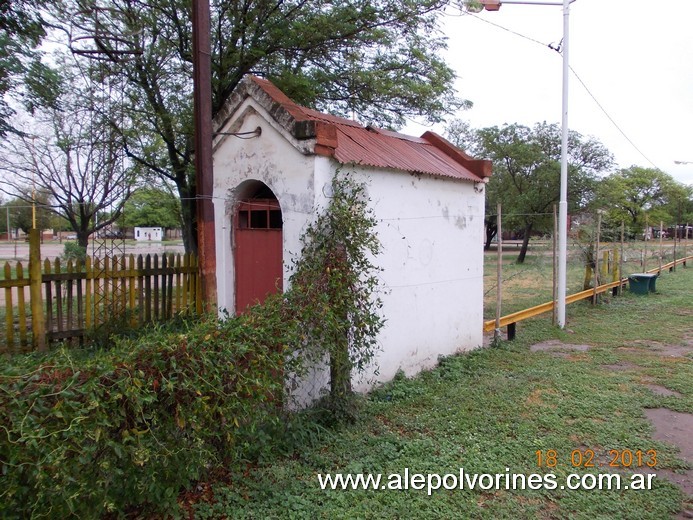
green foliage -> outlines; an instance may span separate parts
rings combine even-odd
[[[26,89],[26,93],[24,97],[24,104],[27,110],[32,114],[42,108],[60,109],[60,98],[64,93],[65,86],[62,84],[63,79],[60,75],[59,70],[52,68],[38,60],[34,60],[29,66],[24,79],[24,84]]]
[[[501,128],[494,127],[477,130],[481,155],[494,160],[494,174],[489,184],[489,198],[502,203],[510,226],[526,226],[533,223],[535,230],[550,229],[551,218],[547,218],[546,214],[551,212],[553,204],[558,202],[560,173],[560,125],[541,123],[531,128],[519,125],[506,125]],[[612,159],[608,151],[598,142],[593,139],[585,139],[575,131],[569,134],[569,211],[574,213],[587,205],[592,198],[594,178],[596,174],[610,167]]]
[[[328,0],[290,0],[279,2],[211,2],[212,112],[216,116],[245,74],[254,73],[268,78],[300,104],[342,115],[358,114],[360,120],[384,126],[401,126],[412,116],[440,122],[447,114],[470,104],[454,95],[454,71],[441,59],[447,43],[440,33],[440,13],[449,3],[442,0],[384,0],[376,2],[351,2]],[[89,10],[75,0],[66,0],[50,8],[56,18],[70,24],[65,28],[98,26],[100,32],[119,36],[118,40],[105,38],[98,42],[105,60],[99,63],[99,73],[124,84],[126,118],[110,120],[119,125],[129,156],[145,170],[175,184],[182,202],[184,243],[187,251],[196,252],[192,131],[192,37],[188,2],[163,0],[148,2],[145,8],[137,2],[110,3],[108,10]],[[124,61],[117,52],[126,49],[132,53]]]
[[[40,0],[35,1],[23,0],[3,0],[0,4],[0,137],[4,136],[8,131],[15,131],[11,122],[14,111],[7,102],[4,94],[19,94],[21,82],[24,75],[41,67],[39,55],[36,49],[45,35],[44,22],[41,16],[41,10],[47,2]]]
[[[165,228],[181,228],[181,211],[180,200],[168,190],[159,188],[141,188],[134,191],[124,206],[123,212],[122,225],[129,227],[148,227],[157,226]]]
[[[62,349],[45,356],[25,356],[3,361],[0,378],[0,421],[3,431],[0,442],[3,487],[0,491],[0,517],[21,519],[43,511],[55,519],[71,516],[98,517],[109,511],[121,514],[133,505],[164,512],[175,513],[177,493],[210,470],[269,449],[263,427],[278,423],[283,385],[281,377],[284,355],[278,321],[262,320],[262,327],[256,327],[259,316],[255,313],[221,323],[212,318],[181,332],[156,331],[134,340],[120,340],[108,351],[85,352]]]
[[[478,0],[460,0],[456,3],[458,3],[461,9],[472,13],[476,13],[480,12],[484,9],[484,5]]]
[[[641,236],[644,230],[646,217],[650,226],[658,226],[660,220],[669,225],[679,222],[685,223],[693,208],[693,189],[678,182],[668,174],[657,169],[633,166],[618,171],[603,179],[599,186],[599,205],[607,210],[608,220],[614,225],[620,225],[621,221],[625,222],[631,235]]]
[[[332,195],[326,209],[306,231],[303,236],[303,248],[291,279],[291,288],[286,295],[288,305],[296,314],[294,319],[300,324],[298,352],[303,368],[311,367],[329,358],[330,370],[330,394],[321,405],[332,411],[336,420],[353,418],[355,401],[351,386],[352,375],[362,373],[372,360],[377,350],[376,338],[384,320],[377,314],[382,303],[377,296],[378,284],[377,269],[372,260],[380,252],[380,244],[374,232],[375,220],[369,208],[365,188],[348,177],[337,174],[332,183]]]
[[[495,216],[497,203],[502,204],[504,230],[521,231],[527,239],[532,231],[552,232],[552,208],[559,200],[561,141],[561,127],[556,124],[538,123],[531,128],[517,124],[504,125],[472,130],[462,122],[450,126],[448,134],[454,142],[467,146],[468,152],[479,158],[493,160],[493,174],[487,186],[487,214]],[[571,130],[568,139],[568,194],[569,212],[573,214],[585,208],[593,200],[596,175],[612,165],[612,156],[600,142],[593,138],[587,138]],[[527,250],[525,242],[518,258],[518,262],[523,262]]]
[[[63,260],[70,260],[84,262],[87,256],[86,248],[77,242],[71,242],[69,241],[64,244],[64,250],[62,256]]]
[[[1,360],[0,370],[0,467],[4,478],[0,496],[0,518],[26,518],[37,512],[49,512],[51,517],[98,517],[108,513],[124,514],[134,506],[143,512],[177,514],[177,493],[214,470],[237,466],[245,460],[263,460],[275,452],[286,454],[315,441],[323,430],[315,423],[316,409],[297,415],[295,420],[283,421],[285,375],[301,375],[329,355],[332,375],[329,409],[331,420],[353,419],[357,401],[351,391],[351,376],[370,364],[376,347],[375,337],[382,323],[376,312],[380,304],[374,293],[377,283],[371,258],[379,249],[363,188],[347,179],[336,179],[328,208],[305,233],[303,256],[297,263],[289,292],[273,296],[239,317],[179,324],[174,328],[155,328],[148,334],[116,337],[103,330],[101,344],[87,350],[59,350],[43,356],[36,354]]]
[[[36,221],[36,225],[38,229],[45,229],[50,227],[52,216],[47,209],[50,198],[46,192],[39,190],[33,193],[30,188],[23,187],[19,191],[19,197],[12,199],[2,206],[3,220],[6,220],[6,212],[9,207],[10,229],[21,229],[24,233],[28,233],[33,226],[33,213],[35,209]],[[4,222],[3,229],[7,226]]]

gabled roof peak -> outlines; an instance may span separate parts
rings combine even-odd
[[[250,75],[243,79],[214,121],[215,130],[221,130],[226,126],[243,102],[250,96],[283,128],[298,141],[315,140],[310,153],[332,157],[342,164],[358,164],[474,181],[483,181],[491,175],[491,161],[474,159],[439,135],[428,130],[420,138],[370,126],[364,126],[356,121],[316,111],[296,104],[270,81]]]

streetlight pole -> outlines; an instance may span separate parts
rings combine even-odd
[[[567,201],[568,185],[568,97],[569,75],[569,18],[570,4],[576,0],[547,1],[502,0],[480,0],[485,9],[489,11],[498,11],[502,4],[546,5],[563,7],[563,38],[561,47],[562,59],[562,121],[561,156],[558,232],[557,304],[556,315],[557,323],[560,328],[564,328],[566,323],[567,266],[567,238],[568,224],[567,213],[568,205]]]
[[[567,238],[568,224],[567,220],[568,164],[568,98],[569,76],[569,12],[571,0],[563,0],[563,33],[562,56],[562,69],[563,73],[562,84],[562,130],[561,153],[560,191],[559,208],[558,258],[557,303],[557,324],[561,329],[565,328],[566,318],[567,272]]]

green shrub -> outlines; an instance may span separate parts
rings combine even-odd
[[[73,351],[62,349],[45,356],[29,355],[3,362],[0,378],[0,460],[3,482],[0,492],[0,518],[87,516],[96,518],[107,512],[122,513],[133,506],[165,513],[175,513],[178,493],[208,471],[248,456],[250,446],[257,452],[265,427],[278,425],[283,388],[282,373],[285,355],[279,317],[264,316],[280,308],[272,305],[221,323],[210,319],[182,333],[153,332],[137,339],[137,345],[125,338],[108,351]]]
[[[68,260],[79,261],[84,262],[86,259],[86,249],[77,242],[67,242],[64,244],[64,248],[62,256],[63,259]]]
[[[285,379],[305,375],[316,363],[330,362],[330,392],[320,406],[332,420],[354,419],[357,402],[351,388],[351,375],[362,373],[377,351],[376,335],[382,325],[377,294],[377,269],[371,260],[380,250],[363,188],[347,179],[336,179],[328,208],[304,234],[302,257],[296,264],[291,287],[285,294],[273,296],[241,316],[220,321],[212,318],[175,330],[159,328],[137,337],[115,337],[107,327],[91,339],[102,339],[97,347],[78,351],[63,349],[44,355],[33,354],[0,361],[0,469],[4,478],[0,490],[0,518],[73,516],[95,518],[107,513],[126,514],[135,506],[141,513],[176,514],[178,493],[216,468],[232,466],[243,460],[261,460],[267,453],[289,450],[314,439],[321,429],[310,412],[299,414],[290,422],[283,421]]]

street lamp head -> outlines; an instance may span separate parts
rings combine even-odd
[[[501,0],[480,0],[484,7],[486,11],[498,11],[502,5]]]

